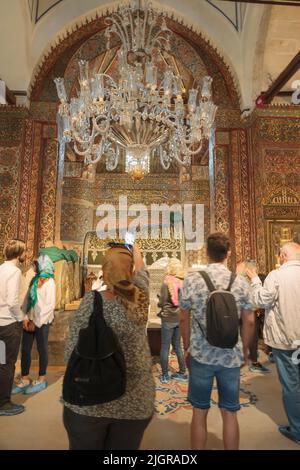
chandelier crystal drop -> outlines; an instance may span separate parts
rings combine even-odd
[[[96,163],[105,158],[107,171],[112,171],[116,168],[121,157],[125,157],[125,171],[138,181],[150,172],[150,159],[157,156],[166,171],[174,160],[182,165],[191,165],[191,156],[200,152],[204,139],[210,138],[217,108],[212,101],[211,90],[212,78],[205,75],[201,92],[195,88],[189,90],[188,98],[186,98],[181,78],[173,68],[166,64],[160,79],[155,58],[157,51],[169,53],[171,32],[167,26],[165,16],[153,9],[151,3],[146,2],[136,1],[121,7],[107,19],[107,26],[105,33],[107,40],[107,50],[110,50],[110,39],[112,35],[117,35],[122,45],[118,51],[118,78],[117,82],[109,75],[101,72],[90,75],[88,61],[79,60],[79,78],[80,90],[77,97],[68,100],[63,78],[54,79],[60,101],[59,114],[65,142],[73,142],[75,152],[84,158],[86,164]]]

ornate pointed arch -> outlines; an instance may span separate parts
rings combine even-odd
[[[106,28],[105,19],[111,11],[105,10],[95,12],[90,16],[85,18],[64,31],[57,37],[44,54],[34,71],[31,81],[29,91],[31,101],[57,101],[53,79],[57,76],[64,76],[67,67],[74,54],[88,41],[92,44],[93,39]],[[205,65],[208,73],[214,78],[214,92],[217,96],[219,104],[222,103],[222,96],[227,108],[239,109],[240,96],[238,83],[232,67],[227,63],[222,55],[203,34],[187,23],[183,18],[177,17],[174,13],[164,12],[167,16],[168,26],[178,38],[195,50]]]

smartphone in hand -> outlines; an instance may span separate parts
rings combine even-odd
[[[134,234],[131,232],[127,231],[125,235],[125,245],[127,248],[132,249],[133,246],[135,241],[135,234]]]

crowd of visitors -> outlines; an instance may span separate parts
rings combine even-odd
[[[165,385],[173,380],[188,382],[188,400],[192,406],[191,449],[205,449],[207,439],[207,421],[214,381],[217,385],[223,428],[224,449],[239,449],[239,428],[237,414],[240,408],[240,376],[242,367],[248,367],[249,371],[268,375],[270,370],[258,360],[258,344],[261,331],[271,361],[275,361],[282,390],[283,401],[288,423],[279,427],[279,432],[300,445],[300,245],[293,242],[282,245],[280,252],[280,267],[265,275],[259,274],[253,265],[248,263],[232,272],[227,267],[231,253],[230,240],[223,233],[212,233],[207,240],[207,267],[201,271],[193,271],[184,276],[183,268],[178,260],[171,259],[160,291],[158,304],[161,321],[161,384]],[[147,337],[145,333],[149,308],[149,276],[137,243],[131,247],[115,243],[108,248],[102,266],[102,278],[95,283],[94,290],[85,294],[71,323],[69,336],[65,348],[66,371],[62,395],[64,425],[68,435],[70,449],[138,449],[144,433],[154,414],[155,386]],[[23,412],[26,408],[13,402],[11,396],[18,393],[30,394],[43,391],[47,387],[48,343],[49,330],[54,319],[55,299],[54,264],[45,252],[34,261],[35,274],[31,282],[24,304],[20,305],[21,264],[26,260],[26,246],[21,240],[9,240],[4,249],[5,262],[0,266],[0,344],[2,353],[0,363],[0,416],[12,416]],[[39,373],[35,381],[30,378],[31,354],[35,339],[39,356]],[[178,372],[169,373],[169,355],[171,344],[178,361]],[[15,379],[15,368],[20,350],[21,376]]]

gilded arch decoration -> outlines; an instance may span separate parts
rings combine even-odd
[[[105,29],[105,18],[109,12],[107,9],[95,13],[93,17],[86,17],[81,24],[77,24],[73,25],[72,29],[64,32],[62,37],[59,37],[41,59],[39,63],[36,67],[30,85],[30,99],[33,101],[46,101],[43,97],[42,93],[45,85],[49,86],[53,93],[52,101],[56,101],[55,89],[51,80],[57,76],[63,76],[65,69],[70,58],[75,52],[81,46],[90,38],[101,31]],[[228,95],[231,108],[239,108],[239,94],[237,81],[235,79],[235,73],[225,61],[220,52],[214,47],[209,39],[204,37],[200,31],[196,31],[185,23],[184,19],[168,12],[164,11],[167,17],[168,26],[177,36],[181,37],[192,46],[202,59],[206,65],[208,73],[214,78],[216,84],[214,89],[222,91],[223,99]]]

